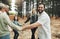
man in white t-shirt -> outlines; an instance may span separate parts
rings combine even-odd
[[[38,17],[38,21],[35,23],[28,25],[23,26],[22,29],[22,30],[36,28],[34,27],[38,27],[38,38],[41,39],[51,39],[51,34],[50,23],[50,19],[48,15],[44,10],[45,9],[45,5],[43,4],[39,4],[38,6],[38,10],[37,10],[39,14]]]

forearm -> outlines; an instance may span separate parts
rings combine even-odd
[[[30,16],[29,18],[23,23],[27,23],[30,19]]]
[[[20,28],[20,26],[16,25],[15,24],[11,22],[10,24],[9,22],[10,27],[14,29],[19,30]]]
[[[26,26],[23,26],[22,30],[23,28],[23,30],[35,28],[34,26],[28,25],[24,25]]]
[[[31,29],[35,28],[36,27],[40,26],[40,24],[36,22],[37,23],[34,23],[30,25],[26,25],[22,27],[22,30]]]

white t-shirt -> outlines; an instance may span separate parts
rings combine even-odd
[[[44,10],[38,17],[38,21],[36,22],[40,22],[39,23],[43,25],[41,26],[39,26],[38,29],[38,35],[39,39],[51,39],[51,34],[50,23],[50,19],[48,15]]]

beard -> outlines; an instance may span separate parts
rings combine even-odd
[[[42,10],[37,12],[39,12],[39,14],[40,14],[44,11]]]

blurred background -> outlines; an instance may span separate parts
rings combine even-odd
[[[13,13],[18,14],[20,20],[18,21],[22,23],[27,19],[28,16],[30,16],[32,8],[33,8],[37,9],[37,5],[40,3],[44,3],[46,6],[45,5],[45,10],[51,18],[51,27],[52,39],[60,39],[60,0],[0,0],[0,3],[3,3],[9,5],[9,10],[13,12],[10,13],[15,14]],[[22,33],[21,34],[18,39],[26,39],[30,39],[31,31],[29,30],[27,30]],[[12,14],[9,15],[11,20],[13,19],[14,15],[10,15]],[[11,39],[13,39],[13,34],[12,36],[13,32],[12,31],[11,35]],[[38,32],[36,30],[36,39],[37,39],[37,34]],[[28,36],[26,34],[27,32]],[[22,21],[21,22],[21,20],[22,20]],[[29,31],[29,32],[28,33],[28,31]],[[24,33],[24,34],[23,35],[23,33]],[[30,33],[30,34],[29,35],[29,33]],[[24,37],[25,37],[26,38],[24,38]]]
[[[46,8],[46,13],[47,11],[49,15],[53,17],[53,16],[60,17],[60,0],[0,0],[0,2],[1,2],[10,6],[10,10],[14,10],[12,9],[13,7],[15,11],[18,11],[18,13],[20,16],[24,15],[25,16],[30,13],[31,13],[32,8],[37,8],[38,3],[44,3],[46,5],[45,10]]]

